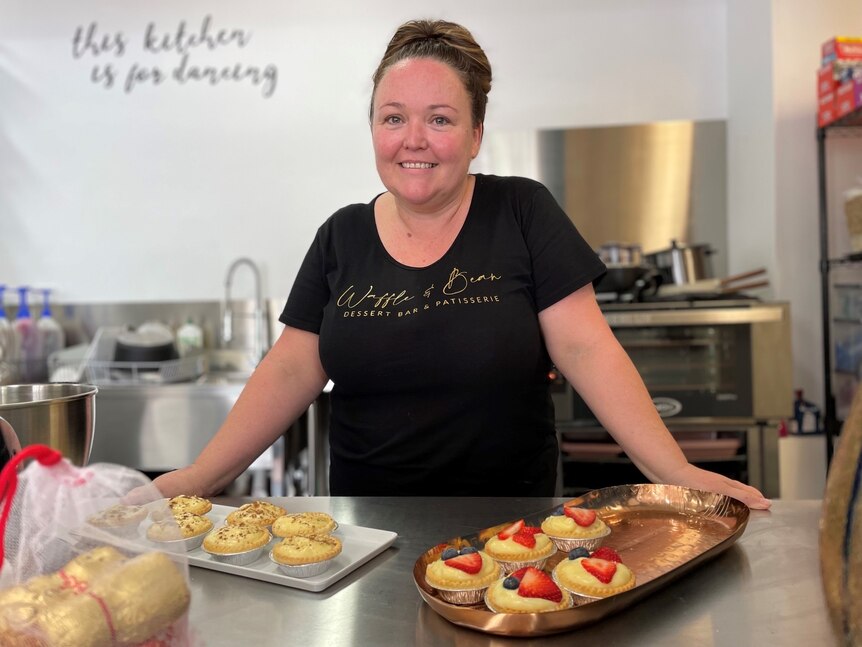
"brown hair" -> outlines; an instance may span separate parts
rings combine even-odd
[[[373,87],[369,117],[373,119],[374,99],[379,82],[390,67],[403,60],[413,58],[428,58],[435,59],[450,66],[460,77],[471,99],[472,119],[474,127],[484,122],[488,94],[491,88],[491,66],[484,52],[467,29],[455,23],[441,20],[412,20],[401,25],[396,31],[389,43],[379,65],[372,78]]]

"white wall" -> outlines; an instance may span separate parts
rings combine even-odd
[[[728,0],[728,200],[730,272],[739,271],[761,264],[769,266],[773,297],[791,302],[794,385],[804,390],[807,398],[823,405],[822,338],[819,268],[818,194],[816,148],[816,73],[821,43],[834,35],[862,34],[862,5],[856,0]],[[832,254],[848,253],[846,226],[841,209],[841,194],[862,172],[862,156],[859,145],[845,139],[830,144],[830,190]]]
[[[54,287],[59,301],[134,301],[220,298],[226,267],[238,255],[252,256],[263,268],[266,295],[285,295],[317,226],[335,209],[350,202],[367,202],[381,187],[374,171],[366,116],[371,74],[394,28],[411,17],[445,17],[468,25],[491,58],[496,75],[486,124],[487,130],[619,124],[675,119],[723,119],[726,115],[725,0],[634,0],[594,1],[440,0],[430,13],[428,3],[409,0],[364,3],[342,0],[323,3],[194,1],[180,2],[0,0],[0,282]],[[146,25],[154,21],[159,32],[174,31],[183,19],[196,31],[205,15],[212,15],[212,27],[249,30],[252,36],[246,47],[226,46],[212,52],[196,50],[189,59],[198,65],[274,65],[278,72],[276,90],[268,99],[251,83],[140,85],[127,94],[118,84],[108,90],[88,80],[93,64],[109,64],[124,74],[134,62],[168,71],[180,62],[177,53],[144,53],[141,43]],[[95,20],[101,34],[121,32],[128,40],[126,54],[72,57],[72,35]]]

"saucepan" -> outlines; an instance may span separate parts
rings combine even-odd
[[[662,276],[665,284],[683,285],[697,281],[714,278],[711,256],[717,251],[707,244],[694,244],[688,245],[672,240],[669,248],[650,253],[645,255],[646,262],[655,267]]]
[[[95,422],[95,396],[99,390],[95,385],[64,383],[0,385],[0,464],[0,468],[23,447],[33,444],[44,444],[58,451],[76,465],[83,466],[88,463],[93,441]]]

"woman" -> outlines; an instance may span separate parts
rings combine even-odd
[[[547,374],[553,362],[640,469],[650,480],[721,492],[763,509],[770,504],[756,489],[690,465],[660,419],[640,378],[601,315],[591,286],[606,270],[544,187],[531,179],[470,175],[468,166],[480,149],[491,70],[487,58],[466,28],[443,21],[411,21],[398,28],[375,74],[369,119],[378,173],[387,191],[367,204],[351,205],[335,213],[317,232],[280,319],[287,327],[252,377],[219,432],[192,466],[159,477],[155,483],[166,496],[182,493],[214,494],[228,484],[305,411],[330,378],[336,384],[332,392],[330,489],[333,495],[554,495],[558,451]]]

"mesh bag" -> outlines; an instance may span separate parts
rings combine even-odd
[[[134,647],[197,647],[200,643],[192,641],[187,619],[190,601],[188,562],[184,554],[156,550],[139,531],[155,504],[165,507],[160,493],[142,473],[110,463],[77,468],[53,449],[33,444],[16,455],[0,472],[0,526],[5,540],[0,545],[0,645],[7,647]],[[34,459],[20,474],[17,469],[27,459]],[[129,504],[131,494],[140,505]]]

